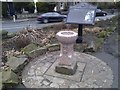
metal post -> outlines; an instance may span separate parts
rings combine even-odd
[[[82,30],[83,26],[84,25],[80,24],[78,26],[78,37],[76,41],[76,43],[82,43]]]
[[[35,8],[34,13],[37,13],[37,9],[36,2],[35,3]]]
[[[15,23],[15,15],[13,15],[13,20]]]

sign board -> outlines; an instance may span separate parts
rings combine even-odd
[[[81,3],[72,7],[70,7],[69,12],[68,14],[66,23],[71,24],[94,24],[96,13],[96,11],[97,7],[95,7],[87,3]]]

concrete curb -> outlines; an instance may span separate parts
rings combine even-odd
[[[29,19],[21,19],[19,20],[14,21],[16,22],[20,22],[29,21]]]
[[[0,21],[1,23],[5,23],[8,22],[6,23],[12,22],[16,23],[16,22],[20,22],[29,21],[31,19],[19,19],[15,20],[15,22],[12,20],[8,20]]]

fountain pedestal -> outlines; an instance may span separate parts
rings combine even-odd
[[[75,74],[77,67],[77,63],[73,53],[73,46],[76,41],[77,37],[77,33],[72,31],[61,31],[57,33],[56,36],[56,37],[61,44],[61,46],[60,57],[58,59],[59,63],[58,64],[55,68],[55,71],[62,74],[72,75]]]

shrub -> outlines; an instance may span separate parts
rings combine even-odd
[[[29,44],[30,44],[31,41],[28,36],[27,38],[26,35],[19,33],[18,35],[12,38],[12,41],[15,46],[19,49],[24,47]]]
[[[6,35],[8,34],[8,31],[4,30],[0,30],[0,35],[3,35],[1,36]]]
[[[7,3],[6,2],[2,2],[2,14],[3,18],[7,18],[8,16]]]
[[[30,13],[34,13],[34,8],[35,10],[34,3],[30,2],[23,8],[26,8],[24,9]]]
[[[96,39],[95,43],[96,41],[95,45],[97,50],[100,49],[101,46],[104,42],[104,38],[100,38]]]
[[[34,8],[35,10],[34,3],[32,2],[14,2],[15,12],[16,10],[16,12],[21,14],[22,12],[22,10],[23,8],[30,13],[34,13]]]
[[[55,5],[54,4],[50,4],[47,2],[38,2],[36,3],[37,9],[37,11],[41,13],[42,11],[42,13],[50,11],[53,11]]]
[[[120,8],[120,1],[116,3],[116,6],[119,11]]]
[[[8,31],[4,30],[0,30],[0,37],[1,39],[5,39],[8,38]]]
[[[98,37],[103,38],[105,38],[107,36],[107,32],[105,31],[101,31],[98,36]]]

